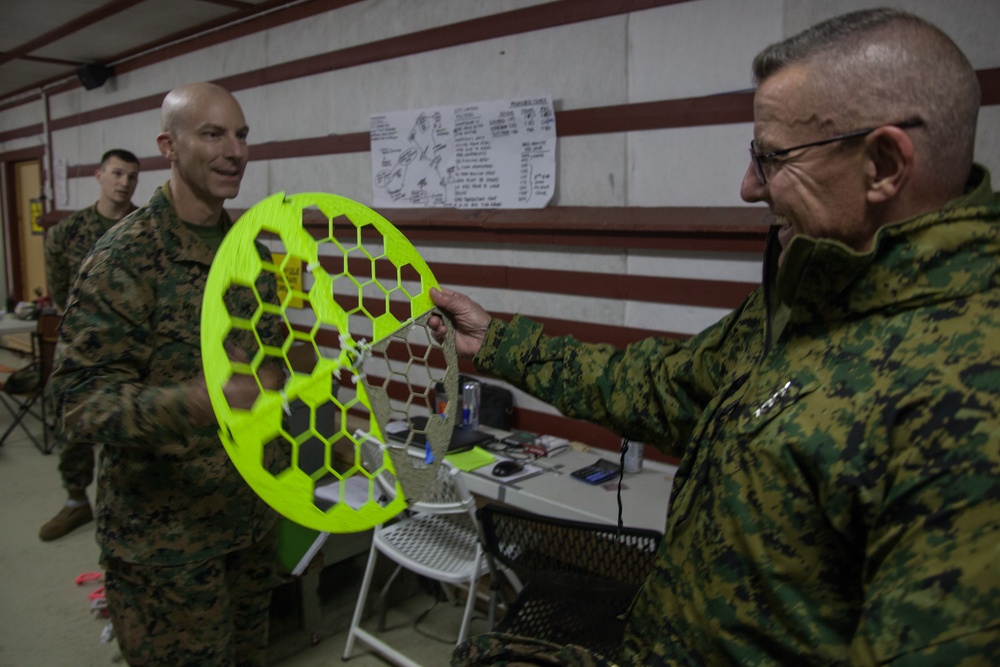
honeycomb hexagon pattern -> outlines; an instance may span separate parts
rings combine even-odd
[[[236,223],[221,244],[209,274],[202,308],[201,341],[206,383],[227,453],[253,490],[282,515],[306,527],[328,532],[357,532],[375,527],[422,497],[443,458],[455,420],[454,403],[427,431],[428,451],[424,457],[409,456],[406,444],[380,445],[381,461],[362,457],[362,442],[383,442],[387,422],[433,412],[433,387],[441,386],[456,396],[458,375],[452,330],[441,344],[431,334],[426,321],[434,308],[428,292],[438,284],[426,263],[402,233],[373,210],[343,197],[326,193],[278,194],[253,205]],[[253,376],[260,392],[250,410],[234,408],[225,399],[224,388],[232,375]],[[259,372],[266,365],[281,371],[286,380],[279,390],[264,387]],[[251,318],[237,317],[227,303],[249,303],[258,303]],[[390,501],[378,490],[379,477],[397,485]],[[261,244],[271,252],[269,259],[257,250]],[[316,222],[326,219],[326,229]]]

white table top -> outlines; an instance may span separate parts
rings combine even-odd
[[[507,504],[533,513],[560,518],[618,525],[617,476],[602,485],[593,485],[572,477],[570,473],[593,463],[598,457],[618,463],[618,453],[574,443],[573,447],[550,458],[537,459],[531,464],[543,469],[535,475],[510,480],[491,475],[492,465],[461,474],[470,492],[482,498]],[[668,507],[676,466],[646,460],[641,473],[624,475],[622,491],[623,525],[644,528],[665,532]],[[351,429],[366,428],[364,421],[352,416],[348,418]],[[511,433],[481,426],[480,430],[492,433],[499,439]],[[495,453],[497,459],[503,458],[501,454]]]
[[[599,485],[593,485],[572,477],[571,472],[591,464],[599,457],[616,461],[615,453],[604,450],[592,449],[588,451],[565,451],[551,458],[538,459],[533,464],[544,469],[536,475],[507,482],[490,474],[491,466],[463,473],[463,477],[471,493],[538,514],[583,521],[618,524],[618,504],[617,499],[618,477]],[[676,467],[656,462],[646,461],[640,474],[625,474],[622,489],[622,515],[624,525],[665,531],[668,504]]]
[[[37,320],[24,320],[8,313],[3,316],[0,320],[0,336],[21,333],[28,333],[36,331],[38,324]]]

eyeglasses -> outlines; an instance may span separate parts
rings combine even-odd
[[[765,165],[772,163],[777,158],[798,150],[863,137],[884,126],[892,126],[904,129],[922,126],[924,121],[917,119],[912,119],[898,123],[889,123],[882,125],[858,130],[816,141],[784,149],[762,153],[755,152],[755,142],[751,140],[749,151],[754,170],[762,186],[767,182],[765,171]]]

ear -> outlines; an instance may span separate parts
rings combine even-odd
[[[902,193],[913,173],[914,167],[914,146],[909,136],[903,129],[893,126],[882,126],[866,138],[866,153],[869,161],[868,170],[869,176],[867,194],[867,202],[874,205],[883,204]]]
[[[167,131],[163,131],[157,135],[156,140],[158,148],[162,156],[171,162],[175,161],[175,154],[174,141],[171,133]]]

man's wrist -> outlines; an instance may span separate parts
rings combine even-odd
[[[476,369],[487,373],[495,364],[495,359],[499,341],[503,338],[507,323],[499,318],[491,318],[490,324],[488,324],[481,343],[479,349],[472,359],[473,364]]]
[[[215,425],[215,415],[207,389],[202,381],[194,380],[185,387],[184,404],[187,420],[191,427],[198,429]]]

